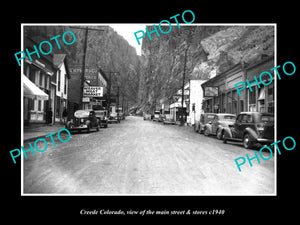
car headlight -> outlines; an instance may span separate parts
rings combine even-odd
[[[84,119],[80,119],[80,122],[83,123],[84,121]]]

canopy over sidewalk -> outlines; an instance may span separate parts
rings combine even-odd
[[[22,73],[23,86],[24,90],[23,88],[24,97],[25,97],[33,99],[44,100],[48,100],[48,95],[38,87],[32,82],[23,74]]]

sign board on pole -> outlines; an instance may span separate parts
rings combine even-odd
[[[84,87],[83,92],[83,96],[86,97],[103,97],[103,87],[97,86],[91,86],[87,87]]]

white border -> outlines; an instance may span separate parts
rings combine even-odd
[[[207,194],[203,195],[189,194],[89,194],[62,194],[58,193],[54,194],[49,194],[41,193],[43,194],[33,193],[23,193],[24,187],[23,167],[24,157],[21,157],[21,196],[277,196],[277,152],[274,148],[274,193],[270,194],[232,194],[224,195],[220,194],[212,195]],[[24,26],[109,26],[110,24],[115,25],[133,24],[144,25],[158,25],[158,23],[104,23],[106,24],[98,23],[36,23],[21,23],[21,50],[24,50],[24,44],[23,42],[24,38],[23,33]],[[196,23],[186,24],[178,23],[182,26],[274,26],[274,68],[277,64],[277,23]],[[24,138],[23,134],[24,130],[23,121],[23,81],[22,77],[24,60],[22,60],[21,65],[21,142],[23,147],[23,142]],[[275,100],[275,134],[274,139],[276,143],[277,139],[277,77],[274,71],[275,87],[274,93],[275,97],[274,102]],[[173,25],[177,26],[177,23],[171,23],[173,27]]]

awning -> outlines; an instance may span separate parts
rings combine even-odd
[[[24,90],[23,88],[24,97],[31,98],[31,99],[44,100],[48,100],[48,95],[39,88],[32,82],[23,74],[22,73],[23,85]]]

